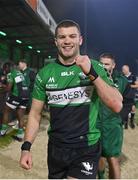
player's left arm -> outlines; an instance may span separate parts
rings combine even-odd
[[[116,89],[118,88],[113,87],[103,80],[97,73],[94,69],[92,64],[91,61],[88,56],[84,55],[79,55],[81,56],[77,56],[75,60],[76,61],[76,65],[80,66],[80,67],[85,74],[89,76],[89,77],[93,82],[93,83],[95,86],[98,94],[102,101],[111,109],[115,112],[118,113],[122,108],[122,100],[123,100],[122,96],[118,90]]]

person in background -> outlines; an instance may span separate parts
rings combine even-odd
[[[136,80],[136,76],[131,73],[133,72],[130,72],[130,69],[128,65],[123,65],[122,68],[122,72],[123,74],[127,79],[130,85],[131,89],[130,93],[128,95],[124,101],[123,104],[123,110],[122,108],[121,114],[123,122],[125,129],[128,129],[128,119],[130,118],[130,126],[133,130],[135,127],[134,119],[136,110],[135,103],[135,96],[136,90],[138,87],[138,81]],[[129,115],[130,112],[130,116]]]
[[[123,140],[123,133],[122,120],[119,113],[114,112],[110,109],[101,101],[100,103],[100,107],[97,122],[97,128],[99,128],[101,132],[102,155],[100,159],[99,165],[98,176],[99,179],[104,179],[105,177],[104,173],[105,171],[106,160],[107,160],[109,169],[109,179],[120,179],[121,177],[120,166],[119,161],[119,157],[121,153]],[[128,91],[128,83],[126,78],[120,73],[115,69],[116,64],[115,62],[115,58],[112,54],[108,53],[105,53],[100,56],[100,61],[103,65],[106,70],[109,77],[114,83],[117,87],[122,95],[125,96],[125,92]]]
[[[29,88],[29,101],[27,109],[29,111],[31,106],[32,100],[32,93],[35,79],[36,75],[36,74],[32,69],[28,67],[28,63],[26,59],[21,59],[18,61],[18,65],[19,69],[23,74],[27,83],[27,85]]]
[[[106,105],[110,107],[113,111],[118,112],[122,109],[122,97],[116,88],[109,85],[113,84],[107,76],[105,71],[98,61],[92,60],[86,55],[80,55],[80,47],[82,44],[82,38],[79,26],[77,23],[71,20],[64,20],[58,24],[55,33],[55,41],[58,51],[58,59],[53,63],[47,65],[40,70],[36,77],[33,93],[33,99],[26,130],[25,137],[25,141],[21,147],[22,151],[21,153],[20,164],[22,168],[29,169],[32,167],[32,161],[30,149],[32,144],[34,141],[38,131],[41,117],[41,112],[46,101],[49,107],[51,120],[50,121],[48,149],[48,168],[49,172],[48,179],[63,179],[67,178],[88,179],[95,179],[96,177],[99,159],[101,150],[99,141],[100,137],[100,132],[96,127],[96,123],[99,106],[99,97],[103,100]]]
[[[5,62],[2,66],[2,68],[0,70],[0,125],[2,124],[3,112],[4,108],[3,108],[5,104],[7,92],[7,87],[6,89],[7,85],[7,72],[8,74],[10,70],[9,66],[10,68],[10,64],[9,62]]]
[[[9,120],[9,113],[16,110],[17,118],[19,122],[19,128],[16,135],[14,137],[15,140],[22,141],[24,137],[24,131],[23,126],[24,128],[23,116],[24,116],[28,101],[29,97],[29,91],[26,80],[25,79],[23,74],[18,70],[14,68],[13,70],[13,65],[12,65],[10,66],[11,70],[7,75],[7,87],[8,95],[5,106],[4,111],[2,122],[2,125],[0,131],[0,135],[1,137],[5,135],[9,128],[8,124]]]

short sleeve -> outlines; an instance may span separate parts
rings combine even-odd
[[[99,76],[108,84],[112,86],[116,87],[116,86],[110,78],[108,77],[107,72],[104,68],[102,64],[99,62],[95,60],[92,60],[92,64],[94,69]]]
[[[44,76],[45,78],[43,71],[40,71],[36,76],[35,82],[34,85],[32,97],[35,99],[39,100],[44,101],[46,100],[46,96],[45,83]]]
[[[8,73],[7,76],[7,82],[9,83],[13,83],[14,80],[12,76],[12,73]]]

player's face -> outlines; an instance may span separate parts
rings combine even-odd
[[[19,62],[18,65],[19,70],[23,70],[24,68],[24,63],[23,62]]]
[[[110,74],[112,72],[115,67],[115,63],[111,60],[113,59],[107,58],[101,58],[100,61],[104,66],[104,67]]]
[[[129,74],[129,70],[128,66],[125,66],[125,64],[122,68],[122,72],[124,75],[128,75]]]
[[[59,55],[61,57],[65,60],[67,60],[67,59],[76,57],[79,53],[80,46],[82,43],[82,37],[81,37],[79,32],[77,28],[75,27],[61,27],[63,28],[59,28],[57,32],[57,36],[55,40],[56,45],[58,49]]]

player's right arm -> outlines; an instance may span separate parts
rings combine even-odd
[[[32,166],[32,157],[30,151],[31,146],[35,139],[38,131],[41,117],[41,113],[44,105],[46,95],[45,90],[45,82],[43,79],[44,75],[42,70],[37,74],[34,86],[33,95],[33,99],[31,109],[29,114],[28,119],[27,125],[25,133],[25,141],[23,144],[21,149],[22,149],[20,161],[20,166],[26,169],[30,169]]]
[[[25,143],[27,142],[31,144],[33,143],[36,137],[37,133],[39,129],[40,120],[41,118],[41,114],[44,104],[44,102],[39,100],[33,99],[32,104],[32,106],[29,114],[28,121],[25,133]],[[32,166],[32,157],[30,151],[30,149],[26,149],[26,146],[24,150],[24,147],[21,153],[20,164],[21,168],[22,167],[25,169],[30,169]]]

